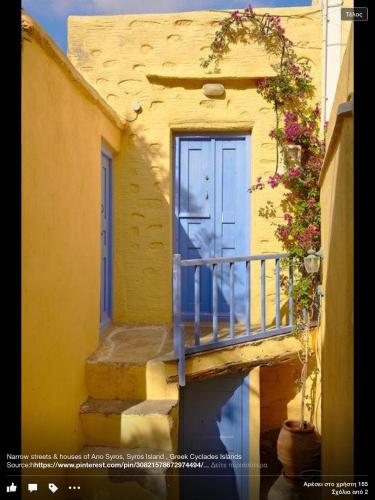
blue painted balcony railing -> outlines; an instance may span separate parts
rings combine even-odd
[[[226,257],[181,260],[181,254],[174,254],[173,265],[173,310],[174,320],[173,327],[175,355],[178,359],[178,373],[180,386],[185,386],[185,359],[186,355],[270,337],[291,332],[294,326],[293,307],[293,262],[291,257],[284,253],[276,253],[250,256]],[[194,345],[188,346],[185,341],[185,332],[182,319],[181,271],[183,267],[194,267]],[[212,269],[212,341],[201,343],[200,298],[200,275],[203,265]],[[220,265],[229,265],[229,336],[219,338],[218,269]],[[237,263],[245,265],[245,334],[235,335],[235,289],[234,266]],[[251,318],[251,261],[260,261],[260,327],[252,331]],[[267,326],[266,319],[266,261],[275,261],[275,321],[271,326]],[[289,265],[288,325],[281,325],[280,280],[280,259],[288,259]]]

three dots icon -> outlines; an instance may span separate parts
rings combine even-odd
[[[80,490],[80,486],[69,486],[68,489],[71,490]]]

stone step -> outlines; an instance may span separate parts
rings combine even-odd
[[[172,354],[167,362],[159,358],[147,362],[146,369],[146,385],[147,399],[179,399],[179,386],[177,381],[168,382],[168,379],[178,372],[178,362]]]
[[[178,399],[178,384],[174,383],[167,383],[167,379],[171,372],[176,374],[177,370],[177,361],[174,368],[166,367],[164,362],[158,359],[151,360],[143,364],[135,364],[106,361],[97,361],[91,357],[86,362],[86,383],[89,397],[95,399],[105,399],[112,400],[116,399],[129,400],[162,399]]]
[[[68,474],[72,480],[77,473],[76,483],[80,485],[80,490],[75,492],[75,498],[85,500],[121,500],[125,499],[138,500],[178,500],[178,477],[175,469],[170,467],[172,463],[171,453],[164,450],[143,448],[131,449],[121,447],[85,446],[81,451],[81,455],[85,457],[84,461],[93,465],[97,464],[101,467],[86,468]],[[134,467],[138,462],[139,466]]]
[[[106,399],[110,400],[117,399],[142,400],[147,398],[146,381],[146,364],[133,364],[125,362],[118,362],[97,360],[93,355],[86,362],[86,381],[89,397],[97,399]]]
[[[178,400],[117,400],[89,399],[81,406],[80,413],[86,444],[98,446],[120,446],[126,448],[152,448],[173,451],[177,451],[178,429]]]
[[[87,359],[85,368],[86,372],[86,382],[90,398],[101,399],[143,400],[148,399],[178,399],[178,385],[171,383],[167,384],[166,379],[165,367],[159,358],[167,353],[173,352],[173,343],[170,328],[166,326],[141,326],[118,325],[112,327],[103,338],[97,350]]]

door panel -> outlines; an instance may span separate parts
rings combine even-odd
[[[182,391],[181,403],[180,446],[181,453],[193,454],[217,454],[218,458],[203,460],[204,468],[181,469],[181,497],[185,500],[201,500],[205,499],[218,500],[247,500],[248,490],[248,469],[240,467],[240,463],[249,463],[249,436],[248,432],[249,424],[249,397],[248,376],[236,375],[216,377],[212,379],[190,383]],[[237,454],[242,458],[237,459],[226,457],[228,453]]]
[[[249,186],[247,173],[248,167],[246,160],[246,140],[228,139],[216,141],[215,159],[216,204],[215,216],[216,226],[215,238],[216,247],[215,256],[225,257],[245,255],[249,253],[250,245],[247,228],[250,215],[249,204]],[[245,313],[244,293],[245,287],[245,263],[238,263],[234,265],[235,283],[235,317],[238,321],[243,320]],[[230,293],[229,278],[229,265],[221,265],[219,272],[219,310],[224,316],[229,314]]]
[[[187,259],[242,255],[248,254],[250,246],[249,223],[250,214],[249,173],[249,155],[246,136],[226,137],[217,136],[213,137],[178,137],[176,143],[176,177],[175,188],[176,224],[175,228],[176,238],[175,251],[181,254],[182,259]],[[192,320],[194,316],[194,268],[182,268],[182,320]],[[201,268],[200,292],[201,301],[200,308],[202,320],[210,320],[212,316],[212,270],[208,267]],[[222,319],[229,319],[229,265],[222,265],[219,270],[219,314]],[[245,312],[244,296],[245,276],[245,264],[235,264],[236,320],[243,320]]]
[[[179,146],[179,159],[177,167],[178,189],[178,211],[177,218],[179,222],[178,231],[179,235],[178,242],[179,250],[183,258],[190,259],[205,257],[212,257],[214,253],[214,220],[212,216],[214,212],[213,181],[213,141],[207,137],[197,139],[181,139]],[[193,287],[194,279],[192,269],[182,268],[182,310],[191,313],[194,309],[194,302]],[[201,312],[208,314],[211,310],[211,287],[210,278],[211,272],[207,267],[201,274]]]
[[[111,194],[112,184],[111,158],[102,152],[101,159],[101,246],[101,285],[100,308],[100,322],[101,328],[105,327],[111,320],[112,306],[112,292],[111,288],[112,280],[112,212]]]
[[[208,236],[206,237],[210,224],[209,220],[204,221],[196,220],[187,220],[182,222],[182,234],[180,250],[185,259],[193,259],[212,256],[211,249],[211,242]],[[182,307],[183,311],[194,311],[194,275],[191,269],[184,267],[181,274],[183,286],[182,293]],[[212,289],[211,280],[211,270],[207,267],[202,267],[200,281],[201,311],[204,313],[209,314],[211,310],[211,301]]]
[[[211,174],[210,151],[210,141],[205,141],[199,140],[197,141],[185,141],[181,142],[181,164],[187,168],[182,168],[180,172],[180,207],[179,211],[180,217],[187,217],[210,218],[210,214],[212,207],[210,206],[211,200],[207,195],[211,185],[209,178]]]

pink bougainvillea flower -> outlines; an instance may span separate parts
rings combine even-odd
[[[279,239],[284,240],[284,241],[289,239],[290,235],[290,228],[287,226],[285,226],[279,225],[276,230],[276,234]]]
[[[283,177],[281,174],[279,174],[277,173],[272,176],[271,175],[267,181],[267,182],[271,187],[272,188],[276,188],[280,183]]]
[[[301,169],[298,167],[291,167],[288,172],[290,177],[293,179],[294,179],[300,176],[301,174]]]
[[[314,113],[316,116],[320,116],[320,109],[319,105],[316,105],[315,110],[314,108]]]
[[[285,213],[284,216],[284,220],[287,221],[288,224],[291,224],[292,222],[292,217],[289,213]]]
[[[303,135],[305,131],[305,127],[299,122],[297,115],[291,112],[286,112],[284,115],[284,122],[285,126],[284,130],[285,134],[285,138],[288,143],[292,143],[297,141]]]
[[[276,134],[275,130],[271,130],[269,134],[269,137],[274,139],[275,137],[276,139]]]
[[[270,138],[276,141],[282,153],[287,151],[289,145],[298,145],[301,150],[299,163],[285,157],[284,174],[276,174],[258,178],[248,191],[252,192],[280,186],[284,187],[281,198],[282,223],[277,223],[275,235],[287,252],[301,259],[309,248],[320,248],[320,212],[318,179],[323,163],[325,143],[320,137],[320,120],[321,112],[319,104],[311,103],[315,90],[314,82],[310,73],[310,65],[299,60],[292,41],[286,38],[281,16],[266,15],[256,18],[252,6],[250,5],[243,10],[234,10],[221,24],[221,40],[212,46],[214,55],[208,62],[221,59],[227,43],[241,40],[246,37],[241,27],[247,22],[249,26],[249,32],[273,54],[278,57],[282,54],[285,56],[280,63],[275,65],[278,78],[259,78],[256,83],[257,91],[265,101],[274,108],[276,116],[274,128],[269,133]],[[302,278],[301,297],[298,293],[298,283],[295,284],[297,310],[303,302],[307,285]],[[264,210],[265,217],[270,217],[270,211]],[[231,30],[231,25],[240,29]]]

